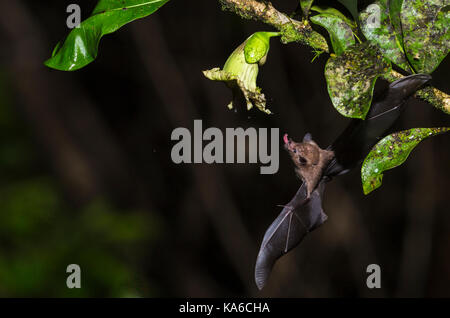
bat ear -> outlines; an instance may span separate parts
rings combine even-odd
[[[305,135],[303,139],[303,142],[308,142],[312,141],[312,135],[309,133],[305,134]]]

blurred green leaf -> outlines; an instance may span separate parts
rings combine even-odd
[[[411,151],[423,140],[428,137],[444,133],[450,131],[450,127],[445,128],[418,128],[406,130],[389,135],[376,144],[364,161],[361,170],[361,175],[364,193],[367,194],[381,186],[384,171],[395,168],[403,163],[408,157]]]
[[[410,62],[418,73],[432,73],[446,56],[450,49],[450,32],[449,34],[450,21],[449,0],[404,0],[402,5],[401,14],[401,22],[403,34],[403,41],[406,53]]]
[[[384,56],[397,65],[410,73],[411,69],[407,61],[404,51],[401,36],[398,37],[395,29],[391,22],[389,4],[388,0],[380,0],[366,7],[360,14],[361,29],[365,37],[371,42],[377,44]],[[379,21],[373,21],[379,11]],[[379,22],[379,27],[377,27],[377,22]]]
[[[348,117],[364,119],[370,107],[373,95],[373,91],[376,80],[381,75],[390,71],[391,67],[389,62],[383,56],[376,46],[370,44],[366,42],[361,44],[357,44],[350,47],[341,55],[336,57],[330,56],[325,67],[325,75],[329,94],[335,108],[343,115]]]
[[[126,24],[138,19],[145,17],[153,13],[170,0],[100,0],[89,18],[82,22],[79,27],[72,30],[67,37],[63,44],[58,44],[54,50],[51,58],[46,61],[44,65],[58,70],[69,71],[73,71],[81,68],[92,62],[97,56],[99,43],[102,37],[107,34],[113,33]]]

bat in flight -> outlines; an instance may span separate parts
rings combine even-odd
[[[265,286],[275,262],[282,256],[298,245],[306,235],[324,223],[327,217],[322,208],[322,198],[325,185],[335,176],[345,174],[360,163],[376,143],[388,132],[400,115],[408,98],[414,94],[416,90],[429,81],[431,77],[426,74],[417,74],[404,77],[390,84],[388,88],[379,95],[375,97],[365,120],[353,119],[340,136],[326,149],[321,149],[312,139],[311,134],[306,134],[302,142],[296,143],[284,134],[284,147],[289,153],[296,167],[296,172],[303,182],[292,200],[284,206],[281,212],[266,231],[257,258],[255,268],[255,283],[260,290]]]

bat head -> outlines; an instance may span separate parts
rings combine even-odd
[[[312,139],[311,135],[308,133],[304,137],[302,142],[299,143],[295,142],[285,134],[283,138],[284,140],[284,147],[289,153],[296,167],[296,172],[297,174],[307,186],[307,192],[308,198],[314,190],[322,177],[323,171],[334,156],[332,151],[321,149]]]

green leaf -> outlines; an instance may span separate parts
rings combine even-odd
[[[354,18],[356,20],[358,17],[357,0],[338,0],[338,2],[339,2],[345,6],[350,12]]]
[[[361,175],[364,193],[367,194],[381,186],[384,171],[395,168],[403,163],[408,157],[411,151],[423,140],[428,137],[444,133],[450,131],[450,127],[444,127],[442,128],[417,128],[403,131],[392,134],[384,138],[374,146],[369,154],[364,161],[361,170]]]
[[[275,36],[279,36],[281,34],[277,32],[256,32],[247,39],[244,49],[245,58],[247,63],[252,64],[262,62],[261,64],[265,64],[265,58],[267,55],[270,48],[270,38]]]
[[[364,119],[370,107],[373,95],[373,91],[376,80],[379,76],[390,71],[391,67],[389,62],[384,58],[377,47],[367,42],[361,44],[357,44],[350,47],[341,55],[336,57],[330,56],[325,67],[325,75],[329,94],[335,108],[343,115],[348,117]]]
[[[203,71],[203,74],[210,80],[223,82],[233,90],[233,99],[228,105],[229,110],[234,108],[234,101],[239,94],[245,98],[248,110],[252,109],[254,105],[260,110],[268,114],[272,113],[266,106],[266,99],[260,88],[256,84],[257,78],[259,71],[259,67],[265,64],[270,45],[270,38],[276,36],[280,36],[280,32],[256,32],[248,38],[237,48],[233,52],[228,58],[222,69],[217,67],[212,69]]]
[[[314,0],[300,0],[300,6],[301,4],[302,11],[305,17],[307,17],[309,14],[310,9]]]
[[[450,35],[449,31],[450,23],[450,11],[447,9],[450,4],[450,0],[403,0],[402,9],[400,15],[403,34],[403,40],[406,53],[409,60],[417,72],[422,73],[432,73],[438,66],[448,53],[450,49]]]
[[[341,55],[347,48],[356,43],[351,26],[344,21],[341,17],[335,15],[327,14],[319,14],[309,18],[312,22],[321,26],[325,28],[328,32],[330,36],[331,43],[334,51],[337,55]]]
[[[391,21],[390,15],[389,4],[388,0],[380,0],[368,6],[360,13],[361,29],[365,37],[371,42],[377,44],[384,56],[394,63],[408,72],[412,71],[406,58],[403,48],[402,38],[397,36],[395,29]]]
[[[58,70],[69,71],[73,71],[81,68],[92,62],[97,56],[99,43],[102,37],[107,34],[113,33],[126,24],[138,19],[145,17],[153,13],[170,0],[100,0],[90,17],[81,23],[79,27],[71,31],[62,45],[59,43],[54,50],[51,58],[46,61],[44,65]]]

